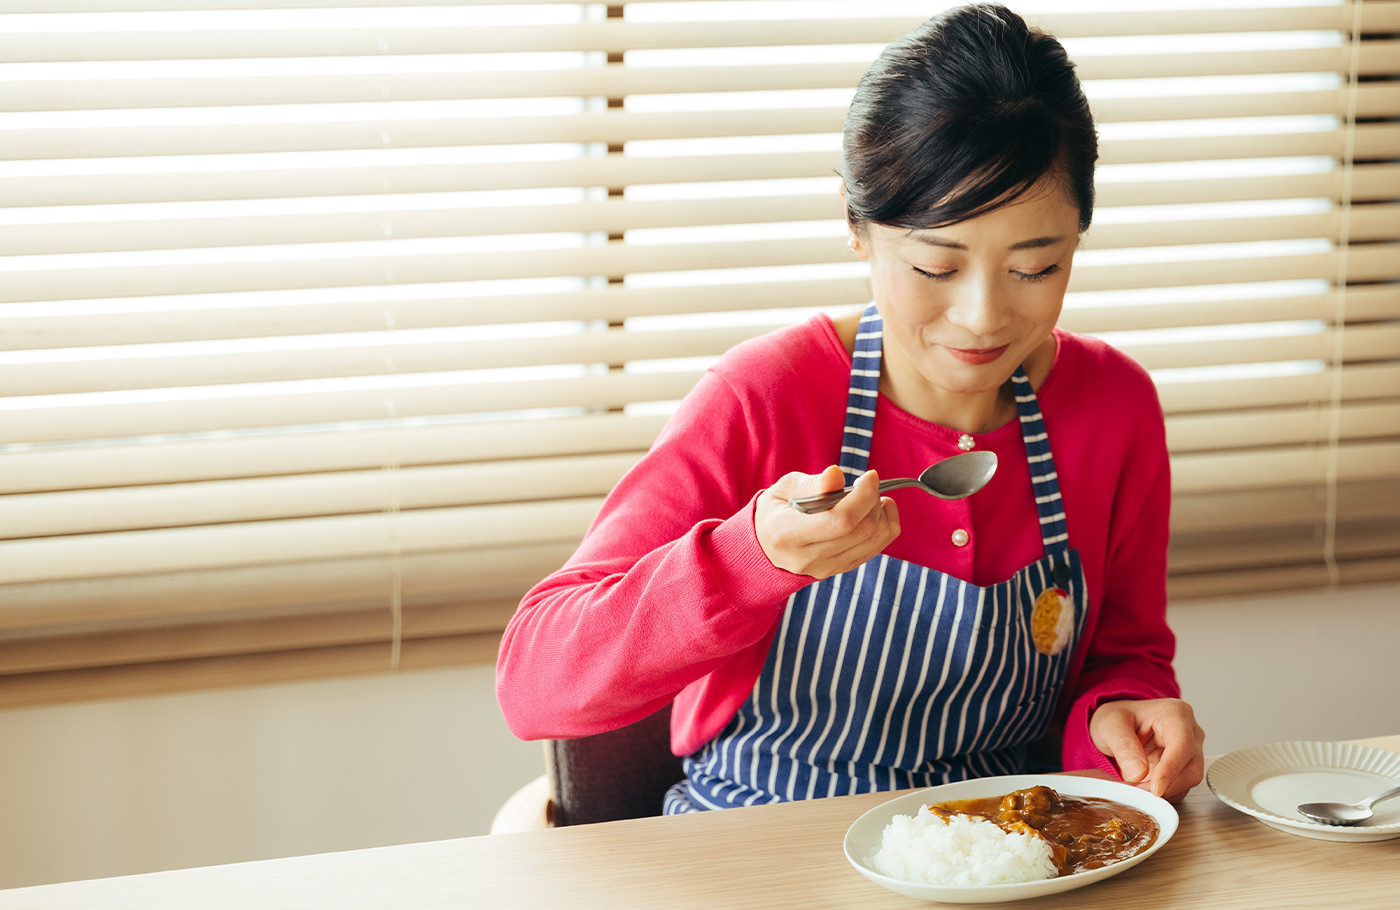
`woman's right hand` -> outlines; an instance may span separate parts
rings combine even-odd
[[[789,504],[788,499],[832,492],[843,488],[845,481],[841,469],[833,464],[817,476],[795,472],[785,475],[759,496],[756,506],[755,527],[759,543],[771,563],[780,569],[821,579],[853,569],[880,553],[900,532],[898,510],[892,499],[879,496],[877,472],[868,471],[856,480],[851,492],[830,510],[810,514],[800,512]]]

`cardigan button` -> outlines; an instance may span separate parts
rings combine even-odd
[[[957,441],[957,445],[960,450],[964,452],[970,451],[975,448],[976,444],[974,437],[968,434],[962,434]]]
[[[953,531],[951,538],[951,542],[956,546],[960,547],[964,546],[969,542],[970,536],[966,530],[960,528]]]

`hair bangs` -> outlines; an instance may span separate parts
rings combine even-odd
[[[882,213],[886,216],[872,219],[880,223],[912,229],[935,229],[968,221],[1020,198],[1047,175],[1063,169],[1059,160],[1060,144],[1055,122],[1047,116],[1027,116],[1027,111],[1017,116],[995,118],[976,124],[964,141],[951,146],[946,144],[922,151],[936,164],[925,172],[935,177],[904,198],[909,203],[903,211]]]

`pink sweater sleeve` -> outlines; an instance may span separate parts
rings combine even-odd
[[[1066,770],[1094,768],[1118,775],[1115,765],[1091,743],[1088,723],[1095,708],[1106,702],[1121,699],[1149,699],[1180,696],[1172,663],[1176,641],[1166,622],[1166,564],[1171,494],[1170,469],[1161,410],[1149,377],[1134,364],[1139,381],[1109,386],[1113,409],[1100,412],[1124,415],[1124,451],[1116,454],[1116,483],[1104,483],[1098,495],[1112,497],[1099,600],[1082,668],[1072,689],[1061,757]]]
[[[614,487],[574,557],[528,592],[505,631],[497,665],[497,697],[509,726],[520,738],[569,737],[603,732],[647,716],[675,697],[681,689],[771,636],[787,597],[812,579],[774,568],[758,544],[753,525],[754,498],[761,486],[750,451],[754,437],[743,408],[723,380],[711,372],[692,390],[648,454]]]

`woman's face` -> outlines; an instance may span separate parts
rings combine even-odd
[[[1057,181],[1046,180],[1011,203],[966,222],[938,229],[912,230],[871,223],[856,235],[855,251],[870,262],[874,298],[884,322],[885,372],[881,379],[894,402],[920,417],[954,426],[982,420],[974,416],[980,408],[991,408],[985,419],[1000,422],[997,411],[999,391],[1023,362],[1033,376],[1053,360],[1054,344],[1051,334],[1059,316],[1078,239],[1079,212]],[[972,432],[983,432],[993,427],[959,427]]]

